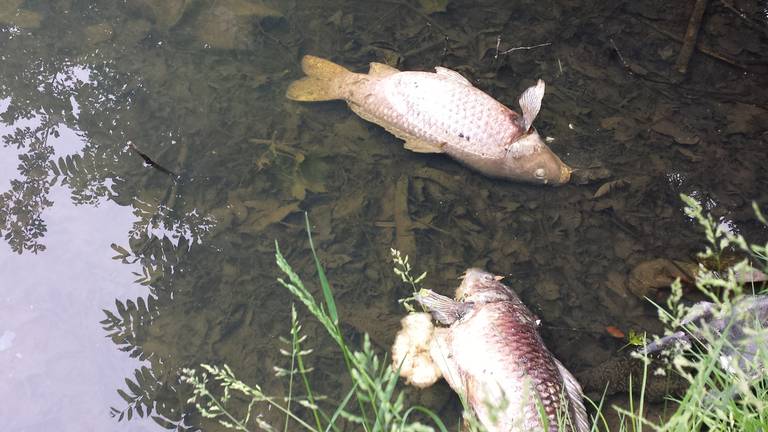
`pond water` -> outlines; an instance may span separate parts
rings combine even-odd
[[[543,322],[542,334],[549,348],[574,372],[623,356],[624,341],[607,333],[606,328],[659,332],[653,308],[630,291],[629,274],[639,265],[655,259],[675,260],[681,267],[694,262],[705,237],[683,213],[679,193],[692,195],[723,224],[755,241],[766,241],[768,232],[753,219],[751,203],[768,204],[767,2],[711,2],[700,31],[701,49],[694,52],[685,76],[673,72],[692,5],[669,6],[668,2],[443,0],[381,1],[138,0],[133,2],[10,0],[0,6],[0,214],[2,288],[0,294],[0,431],[218,429],[187,404],[190,389],[178,382],[180,368],[228,364],[241,380],[280,396],[287,383],[273,375],[273,365],[284,365],[279,337],[289,335],[291,296],[276,281],[275,240],[304,281],[318,290],[304,225],[307,212],[318,252],[334,288],[344,329],[353,345],[367,332],[382,353],[388,350],[405,312],[397,302],[411,292],[392,272],[391,247],[409,255],[416,272],[427,271],[425,287],[450,295],[464,269],[477,265],[503,276]],[[359,72],[374,60],[409,70],[429,70],[438,64],[458,71],[498,100],[516,109],[519,93],[541,77],[548,87],[536,125],[555,153],[577,170],[571,183],[554,189],[489,179],[443,156],[410,153],[388,132],[355,116],[342,102],[301,104],[284,99],[285,87],[299,76],[302,54],[323,56]],[[316,390],[334,398],[346,386],[339,355],[321,329],[299,308],[313,353],[309,358]],[[458,418],[459,405],[444,383],[427,391],[407,393],[447,418]]]

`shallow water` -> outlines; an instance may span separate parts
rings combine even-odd
[[[682,212],[678,193],[692,194],[724,224],[755,241],[765,241],[768,233],[752,219],[751,201],[766,205],[768,120],[766,2],[732,2],[745,10],[745,18],[712,1],[700,34],[706,50],[722,58],[695,51],[684,80],[671,72],[680,46],[672,37],[684,33],[690,10],[663,2],[497,1],[264,1],[231,0],[106,2],[16,0],[0,13],[0,124],[5,143],[0,156],[0,214],[2,289],[0,293],[0,430],[157,430],[160,423],[195,428],[202,424],[177,381],[178,370],[203,363],[228,364],[242,380],[280,394],[286,382],[273,377],[272,365],[283,364],[278,337],[289,334],[291,297],[275,281],[274,240],[307,283],[315,280],[302,215],[308,213],[319,255],[329,272],[347,334],[354,343],[364,331],[386,352],[404,312],[397,301],[411,292],[393,275],[390,247],[409,253],[417,272],[428,271],[425,286],[449,294],[465,268],[478,265],[503,276],[545,324],[541,330],[550,349],[572,370],[582,370],[619,356],[624,341],[610,337],[605,328],[659,331],[652,308],[628,291],[628,273],[640,263],[661,257],[692,263],[705,238]],[[299,60],[305,52],[325,57],[363,72],[370,61],[386,61],[403,69],[426,70],[438,64],[460,71],[477,86],[513,108],[521,91],[540,77],[548,86],[536,127],[565,162],[580,169],[571,184],[555,189],[490,180],[440,155],[413,155],[383,129],[360,120],[341,102],[298,105],[282,97],[287,84],[300,75]],[[319,328],[306,318],[316,389],[333,397],[341,384],[339,357]],[[445,385],[410,395],[452,418],[459,408]],[[144,418],[149,405],[160,420]]]

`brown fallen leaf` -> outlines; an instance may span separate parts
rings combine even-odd
[[[678,146],[677,151],[680,153],[685,156],[689,159],[694,162],[699,162],[703,160],[702,156],[697,155],[688,149],[686,148],[679,148]]]
[[[323,255],[323,264],[326,269],[332,269],[343,266],[343,265],[348,263],[353,260],[351,257],[345,254],[329,254],[327,253]]]
[[[631,292],[641,299],[647,297],[653,298],[658,290],[668,288],[673,281],[678,277],[685,283],[691,283],[695,278],[698,268],[698,264],[660,258],[643,262],[634,267],[629,273],[628,282],[628,287]]]
[[[610,178],[613,174],[610,170],[599,164],[594,166],[586,168],[575,169],[572,174],[572,178],[571,182],[576,184],[583,185],[593,183]]]
[[[414,177],[424,178],[432,181],[447,189],[452,190],[456,189],[458,181],[458,179],[445,172],[433,168],[423,167],[414,172]]]
[[[613,337],[618,339],[622,339],[625,337],[625,333],[618,328],[619,327],[611,326],[606,326],[605,329],[608,334]]]
[[[697,144],[701,139],[696,135],[677,123],[667,119],[664,119],[652,125],[651,129],[656,132],[669,137],[673,138],[676,143],[684,145],[692,145]]]
[[[627,298],[628,292],[626,285],[626,275],[622,273],[616,271],[612,271],[607,274],[606,278],[605,285],[610,291],[622,298]]]
[[[339,219],[356,214],[363,208],[366,202],[366,193],[362,190],[358,190],[343,194],[335,204],[332,214],[334,219]]]
[[[620,179],[616,180],[607,182],[600,186],[593,196],[593,199],[597,199],[610,193],[616,190],[621,189],[629,185],[629,182],[624,179]]]
[[[630,70],[631,71],[636,74],[642,76],[644,76],[648,74],[648,70],[641,66],[641,65],[634,63],[629,63],[628,66]]]
[[[608,117],[601,120],[600,123],[601,128],[606,129],[612,130],[624,120],[624,117],[618,116],[611,116],[613,117]]]
[[[602,119],[600,123],[601,128],[613,131],[614,133],[614,139],[621,142],[625,142],[631,140],[638,134],[641,129],[640,125],[633,119],[620,116],[615,116]]]
[[[162,30],[166,30],[174,26],[180,19],[184,13],[186,8],[190,2],[186,0],[137,0],[134,6],[141,8],[144,13],[148,14],[150,18],[154,20],[157,26]]]
[[[418,3],[419,9],[423,11],[427,15],[439,12],[444,12],[447,10],[448,0],[419,0]]]
[[[768,111],[758,106],[749,104],[735,103],[728,107],[726,116],[728,124],[725,130],[726,135],[735,134],[744,134],[757,133],[768,127]]]
[[[238,232],[245,233],[259,233],[270,225],[281,221],[290,214],[299,210],[299,206],[297,202],[293,202],[288,204],[258,211],[252,211],[249,215],[247,220],[238,228]]]
[[[24,1],[22,0],[6,0],[0,3],[0,24],[5,24],[15,26],[22,28],[31,29],[38,28],[42,19],[41,14],[35,11],[19,8]]]
[[[248,47],[248,42],[254,38],[253,21],[268,17],[283,17],[282,13],[258,0],[253,1],[247,0],[218,0],[213,2],[209,9],[199,15],[194,26],[198,40],[215,49],[240,49]]]

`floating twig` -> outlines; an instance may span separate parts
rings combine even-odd
[[[614,50],[617,54],[622,64],[622,66],[626,69],[630,69],[629,65],[625,60],[623,56],[613,40],[613,38],[610,38],[609,40]]]
[[[144,161],[148,165],[158,170],[163,173],[168,175],[172,177],[174,181],[178,180],[179,176],[170,170],[164,167],[153,160],[147,155],[139,150],[132,142],[128,142],[127,145],[130,149],[137,153]]]
[[[541,47],[548,46],[552,45],[552,42],[548,42],[530,46],[522,46],[511,48],[500,52],[501,36],[500,34],[497,38],[496,49],[496,53],[494,57],[495,60],[498,59],[499,55],[505,55],[511,52],[521,50],[529,50]]]
[[[681,50],[676,61],[675,69],[681,74],[685,74],[694,49],[696,46],[697,36],[702,23],[703,17],[707,4],[707,0],[697,0],[691,14]]]
[[[725,0],[720,0],[720,3],[725,7],[730,10],[745,21],[748,24],[752,27],[768,35],[768,28],[765,26],[748,17],[746,14],[736,7],[729,1]]]
[[[704,45],[700,41],[696,44],[696,48],[702,53],[736,67],[749,71],[750,69],[746,66],[738,62],[733,58],[717,52]],[[637,17],[631,17],[636,20],[677,42],[682,43],[684,42],[682,38],[668,31],[663,29],[648,21]]]

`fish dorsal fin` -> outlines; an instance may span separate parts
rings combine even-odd
[[[554,359],[563,381],[565,393],[565,398],[567,396],[572,428],[574,432],[586,432],[590,430],[588,417],[583,402],[583,392],[581,387],[576,379],[565,367],[559,360]]]
[[[392,75],[401,71],[396,68],[391,66],[383,63],[371,62],[369,70],[368,75],[382,77]]]
[[[472,86],[472,83],[462,75],[460,73],[450,69],[438,66],[434,68],[437,74],[451,79],[456,82],[468,86]]]
[[[519,99],[519,104],[523,114],[523,123],[524,131],[527,132],[530,128],[539,112],[544,94],[545,90],[545,84],[540,78],[536,85],[528,88],[522,93]]]

